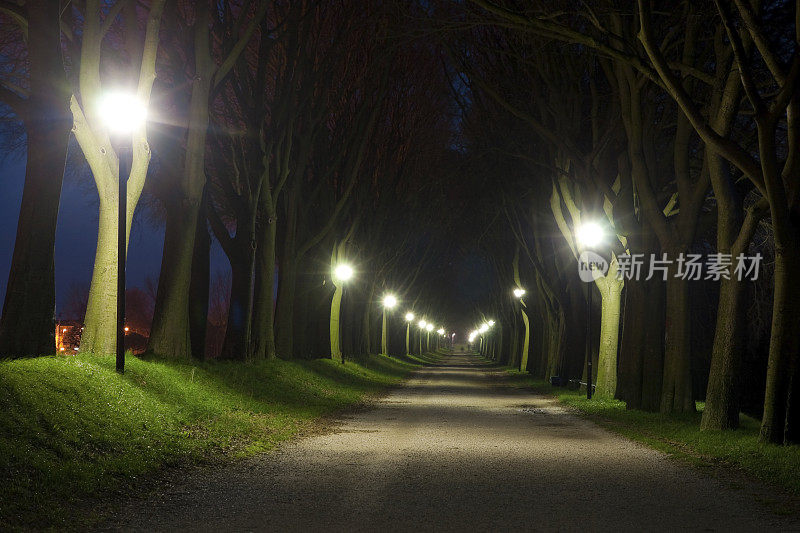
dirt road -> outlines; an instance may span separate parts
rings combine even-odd
[[[274,452],[222,468],[194,470],[178,477],[147,499],[130,501],[107,528],[149,531],[400,531],[413,530],[462,531],[514,530],[568,531],[677,530],[733,531],[800,530],[798,519],[774,515],[744,488],[737,489],[656,452],[612,434],[559,408],[553,401],[514,387],[474,356],[450,356],[439,365],[419,371],[413,379],[369,410],[345,417],[338,431],[289,443]]]

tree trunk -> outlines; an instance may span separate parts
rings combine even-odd
[[[274,292],[276,249],[276,225],[273,218],[264,229],[263,227],[258,235],[257,255],[253,323],[253,352],[255,358],[275,359],[276,352],[274,322],[275,308]]]
[[[366,354],[372,354],[371,314],[372,308],[371,302],[373,301],[375,290],[375,283],[373,282],[370,287],[365,306],[362,321],[362,342],[365,355]]]
[[[529,342],[530,338],[530,328],[529,319],[525,309],[521,307],[520,311],[524,327],[524,332],[523,339],[520,350],[520,365],[519,367],[520,371],[525,372],[528,370]]]
[[[69,111],[69,95],[64,89],[66,82],[62,63],[59,22],[59,2],[55,0],[26,3],[29,25],[28,56],[30,64],[30,94],[24,119],[27,136],[27,156],[26,173],[15,243],[0,324],[0,357],[34,356],[55,353],[54,333],[55,293],[54,252],[57,219],[71,119]]]
[[[671,268],[666,281],[666,320],[664,366],[660,412],[693,412],[695,408],[692,393],[692,382],[690,368],[690,355],[691,351],[690,334],[690,317],[688,281],[674,277],[674,273]],[[674,253],[669,256],[674,260],[679,254]]]
[[[165,234],[159,280],[150,338],[148,344],[148,350],[163,356],[174,358],[189,358],[193,352],[189,325],[189,301],[193,255],[195,251],[195,240],[198,229],[198,219],[200,211],[200,201],[185,198],[174,205],[167,205]]]
[[[189,326],[192,357],[198,360],[206,359],[206,339],[208,320],[209,294],[210,286],[210,237],[206,223],[206,212],[207,204],[203,200],[196,226],[196,232],[191,272],[191,280],[189,288]]]
[[[109,198],[100,198],[98,239],[92,278],[80,347],[81,353],[92,353],[98,355],[106,355],[115,353],[117,332],[116,317],[118,262],[118,200],[113,190]],[[131,210],[127,210],[127,241],[129,241],[130,232]]]
[[[744,347],[745,309],[743,303],[745,288],[744,282],[735,279],[727,280],[722,279],[720,288],[717,319],[705,405],[701,422],[701,429],[706,430],[734,429],[739,425],[739,371],[741,364],[741,351]]]
[[[333,294],[330,312],[330,343],[331,357],[334,361],[343,362],[342,351],[340,345],[340,315],[343,286],[336,286]]]
[[[595,391],[598,396],[606,398],[613,398],[616,392],[617,382],[617,356],[619,337],[619,328],[621,308],[621,294],[624,284],[621,280],[615,279],[616,273],[609,272],[609,276],[604,282],[605,287],[601,288],[601,322],[599,350],[596,385]]]
[[[288,194],[287,224],[284,231],[282,248],[279,255],[278,288],[275,317],[275,339],[277,356],[283,359],[290,359],[294,357],[293,335],[294,305],[294,299],[296,284],[296,271],[297,265],[295,265],[297,208],[293,199],[294,194]]]
[[[796,276],[800,268],[800,248],[796,241],[792,243],[776,243],[773,310],[763,416],[760,434],[761,440],[767,442],[782,443],[787,440],[788,405],[797,410],[800,406],[792,405],[792,400],[789,396],[792,380],[791,372],[797,367],[798,348],[800,325],[800,279]],[[792,424],[793,432],[798,429]]]
[[[514,312],[513,325],[511,343],[508,362],[506,363],[511,367],[519,367],[519,357],[521,353],[520,340],[521,334],[519,326],[520,319],[518,313]]]
[[[645,341],[645,329],[644,324],[648,318],[647,314],[648,304],[645,298],[644,281],[634,279],[626,280],[622,330],[618,368],[618,384],[615,397],[620,400],[625,401],[628,409],[637,409],[641,408],[643,352]]]

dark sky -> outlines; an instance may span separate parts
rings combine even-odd
[[[98,207],[97,197],[89,176],[78,178],[65,178],[62,192],[56,241],[56,310],[57,316],[64,311],[72,284],[89,284],[91,276],[97,236]],[[0,162],[0,306],[4,301],[14,244],[25,173],[25,154],[10,156]],[[163,242],[163,228],[156,228],[137,212],[131,235],[128,258],[128,287],[144,287],[147,277],[157,279],[160,266]],[[228,268],[227,260],[216,242],[212,254],[212,272]]]

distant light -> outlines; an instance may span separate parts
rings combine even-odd
[[[396,297],[392,294],[389,294],[384,297],[383,302],[384,307],[389,308],[389,309],[394,308],[397,304],[398,302]]]
[[[335,267],[333,274],[335,278],[340,281],[347,281],[351,279],[354,274],[354,270],[350,265],[346,264],[341,264]]]
[[[105,94],[99,101],[97,111],[102,120],[108,129],[116,133],[129,133],[144,125],[147,119],[147,106],[134,94],[120,91]]]
[[[415,316],[412,312],[408,312],[405,316],[406,321],[410,322],[414,320]]]
[[[518,288],[514,289],[513,293],[516,298],[521,298],[526,294],[526,290],[521,288]]]
[[[427,324],[427,322],[423,319],[424,320],[420,320],[418,324],[421,329],[425,329]]]
[[[583,224],[582,224],[576,228],[576,240],[581,247],[595,247],[603,241],[604,237],[604,230],[597,222],[588,222]]]
[[[479,331],[480,333],[484,333],[489,330],[489,325],[485,323],[480,326]]]
[[[62,347],[61,346],[60,351],[65,351],[65,349],[66,348]]]
[[[129,331],[129,327],[125,326],[127,327],[124,327],[124,331],[127,332]]]
[[[425,327],[428,332],[432,331],[434,329],[434,325],[430,323],[428,323]]]
[[[62,333],[66,333],[67,332],[67,328],[62,328]]]
[[[489,327],[493,327],[495,325],[495,321],[493,320],[489,320],[488,323]]]
[[[444,335],[445,331],[444,328],[441,328],[437,330],[437,333],[441,334],[439,335]]]

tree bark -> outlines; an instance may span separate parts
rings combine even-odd
[[[690,362],[691,347],[690,342],[690,313],[689,304],[688,281],[675,277],[671,268],[666,283],[666,318],[664,369],[660,411],[665,412],[693,412],[695,408],[692,392],[692,384]],[[673,252],[669,257],[675,258],[679,255]]]
[[[191,276],[200,207],[200,198],[191,199],[184,198],[175,205],[167,205],[165,234],[159,280],[151,332],[148,343],[148,351],[172,358],[189,358],[193,351],[190,332],[189,307]]]
[[[760,436],[763,441],[778,443],[784,443],[797,435],[787,434],[790,418],[789,405],[793,409],[799,409],[799,405],[793,405],[789,393],[792,387],[792,370],[796,372],[800,325],[800,281],[797,276],[800,266],[800,250],[796,242],[776,243],[773,312],[764,406]],[[792,425],[793,431],[798,430]]]
[[[621,309],[621,295],[624,284],[621,280],[615,280],[616,269],[613,269],[600,288],[601,298],[601,318],[600,339],[595,393],[600,397],[611,398],[615,396],[617,384],[617,356],[619,337],[619,328]]]
[[[191,279],[189,290],[189,326],[192,358],[199,360],[206,359],[206,341],[208,318],[210,279],[210,237],[206,221],[206,212],[207,204],[203,200],[196,226],[196,234],[194,242],[194,251],[192,260]]]
[[[87,306],[84,328],[81,338],[81,351],[102,355],[115,354],[116,346],[117,287],[118,265],[117,241],[118,217],[118,200],[112,192],[108,197],[100,199],[98,238],[92,278]],[[128,211],[126,246],[129,241],[132,212]]]
[[[26,4],[28,15],[28,55],[30,66],[30,94],[22,118],[27,132],[27,158],[25,182],[9,276],[0,324],[0,357],[34,356],[55,353],[54,333],[55,295],[54,248],[61,189],[71,120],[69,112],[69,93],[65,90],[66,80],[62,63],[59,21],[59,1],[45,0]]]
[[[271,216],[266,226],[259,231],[258,236],[254,305],[253,322],[253,352],[255,358],[275,359],[276,355],[275,334],[274,326],[275,304],[274,291],[276,251],[276,222]]]
[[[297,208],[291,197],[293,191],[288,191],[288,204],[287,223],[284,233],[279,258],[278,283],[278,294],[276,303],[275,324],[275,332],[276,352],[277,356],[283,359],[291,359],[293,355],[293,342],[294,298],[296,283],[296,263],[295,265]]]

